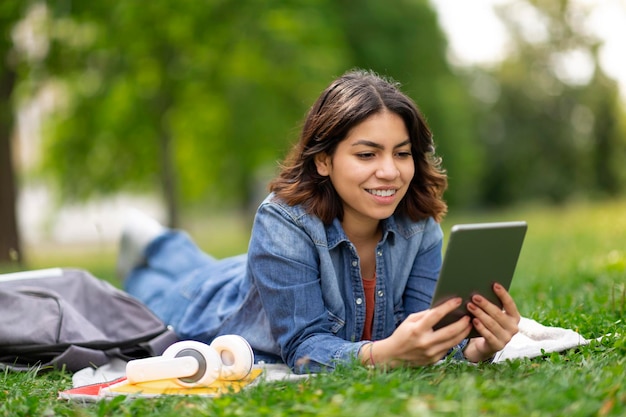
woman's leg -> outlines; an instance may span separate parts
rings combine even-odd
[[[116,273],[121,280],[125,280],[132,269],[144,263],[145,259],[145,250],[149,243],[167,230],[164,226],[154,219],[140,211],[132,208],[126,211],[124,225],[123,223],[116,269]]]
[[[147,245],[144,251],[145,260],[143,264],[132,269],[124,282],[125,290],[148,306],[159,318],[168,324],[176,325],[184,313],[189,301],[188,295],[183,294],[179,286],[190,287],[196,287],[201,284],[201,277],[197,272],[209,267],[215,263],[215,259],[200,250],[185,232],[166,229],[167,230]]]
[[[195,243],[188,234],[183,231],[178,231],[168,229],[148,244],[145,250],[145,263],[148,268],[160,271],[165,274],[170,276],[173,281],[177,281],[184,275],[201,267],[206,267],[216,262],[214,258],[203,252]]]
[[[181,231],[175,231],[167,228],[151,217],[136,209],[128,209],[122,231],[117,264],[118,276],[124,281],[128,279],[134,268],[147,265],[152,268],[160,270],[167,275],[172,275],[172,279],[176,280],[180,275],[199,266],[203,266],[214,261],[214,259],[203,253],[195,244],[188,235]]]

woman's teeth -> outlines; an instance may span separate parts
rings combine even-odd
[[[369,189],[371,190],[367,190],[369,193],[375,195],[375,196],[386,197],[394,195],[396,192],[397,191],[393,189],[381,190]]]

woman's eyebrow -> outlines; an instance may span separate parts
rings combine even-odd
[[[372,147],[383,150],[384,146],[378,143],[367,140],[358,140],[351,145],[354,146],[365,146]],[[408,145],[410,145],[410,139],[408,139],[394,146],[394,149],[402,147]]]

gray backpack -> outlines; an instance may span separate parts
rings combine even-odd
[[[160,355],[169,346],[178,340],[173,332],[143,304],[124,292],[82,270],[59,268],[0,275],[0,369],[25,370],[63,369],[72,372],[88,367],[97,367],[105,364],[115,357],[127,360]]]

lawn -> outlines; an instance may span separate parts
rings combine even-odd
[[[71,387],[71,375],[59,371],[41,375],[5,373],[0,375],[0,415],[15,416],[249,416],[426,416],[431,415],[480,416],[611,416],[626,415],[626,338],[624,328],[626,265],[626,201],[595,203],[581,203],[555,208],[528,206],[503,211],[454,214],[445,219],[443,227],[447,232],[452,224],[479,221],[527,220],[529,228],[511,291],[522,314],[547,325],[573,328],[588,338],[614,334],[580,349],[534,359],[516,360],[498,364],[473,365],[449,362],[439,366],[389,371],[371,370],[358,366],[348,366],[329,374],[322,374],[300,382],[269,383],[214,399],[194,398],[190,397],[128,400],[124,398],[92,404],[82,404],[57,400],[57,391]],[[75,266],[93,270],[97,276],[113,279],[113,248],[99,248],[96,252],[82,251],[73,258],[71,251],[40,251],[32,259],[31,267]],[[194,227],[194,235],[205,249],[224,256],[244,250],[248,238],[243,227],[230,234],[227,245],[197,231],[210,229],[213,237],[226,229],[217,222]]]

